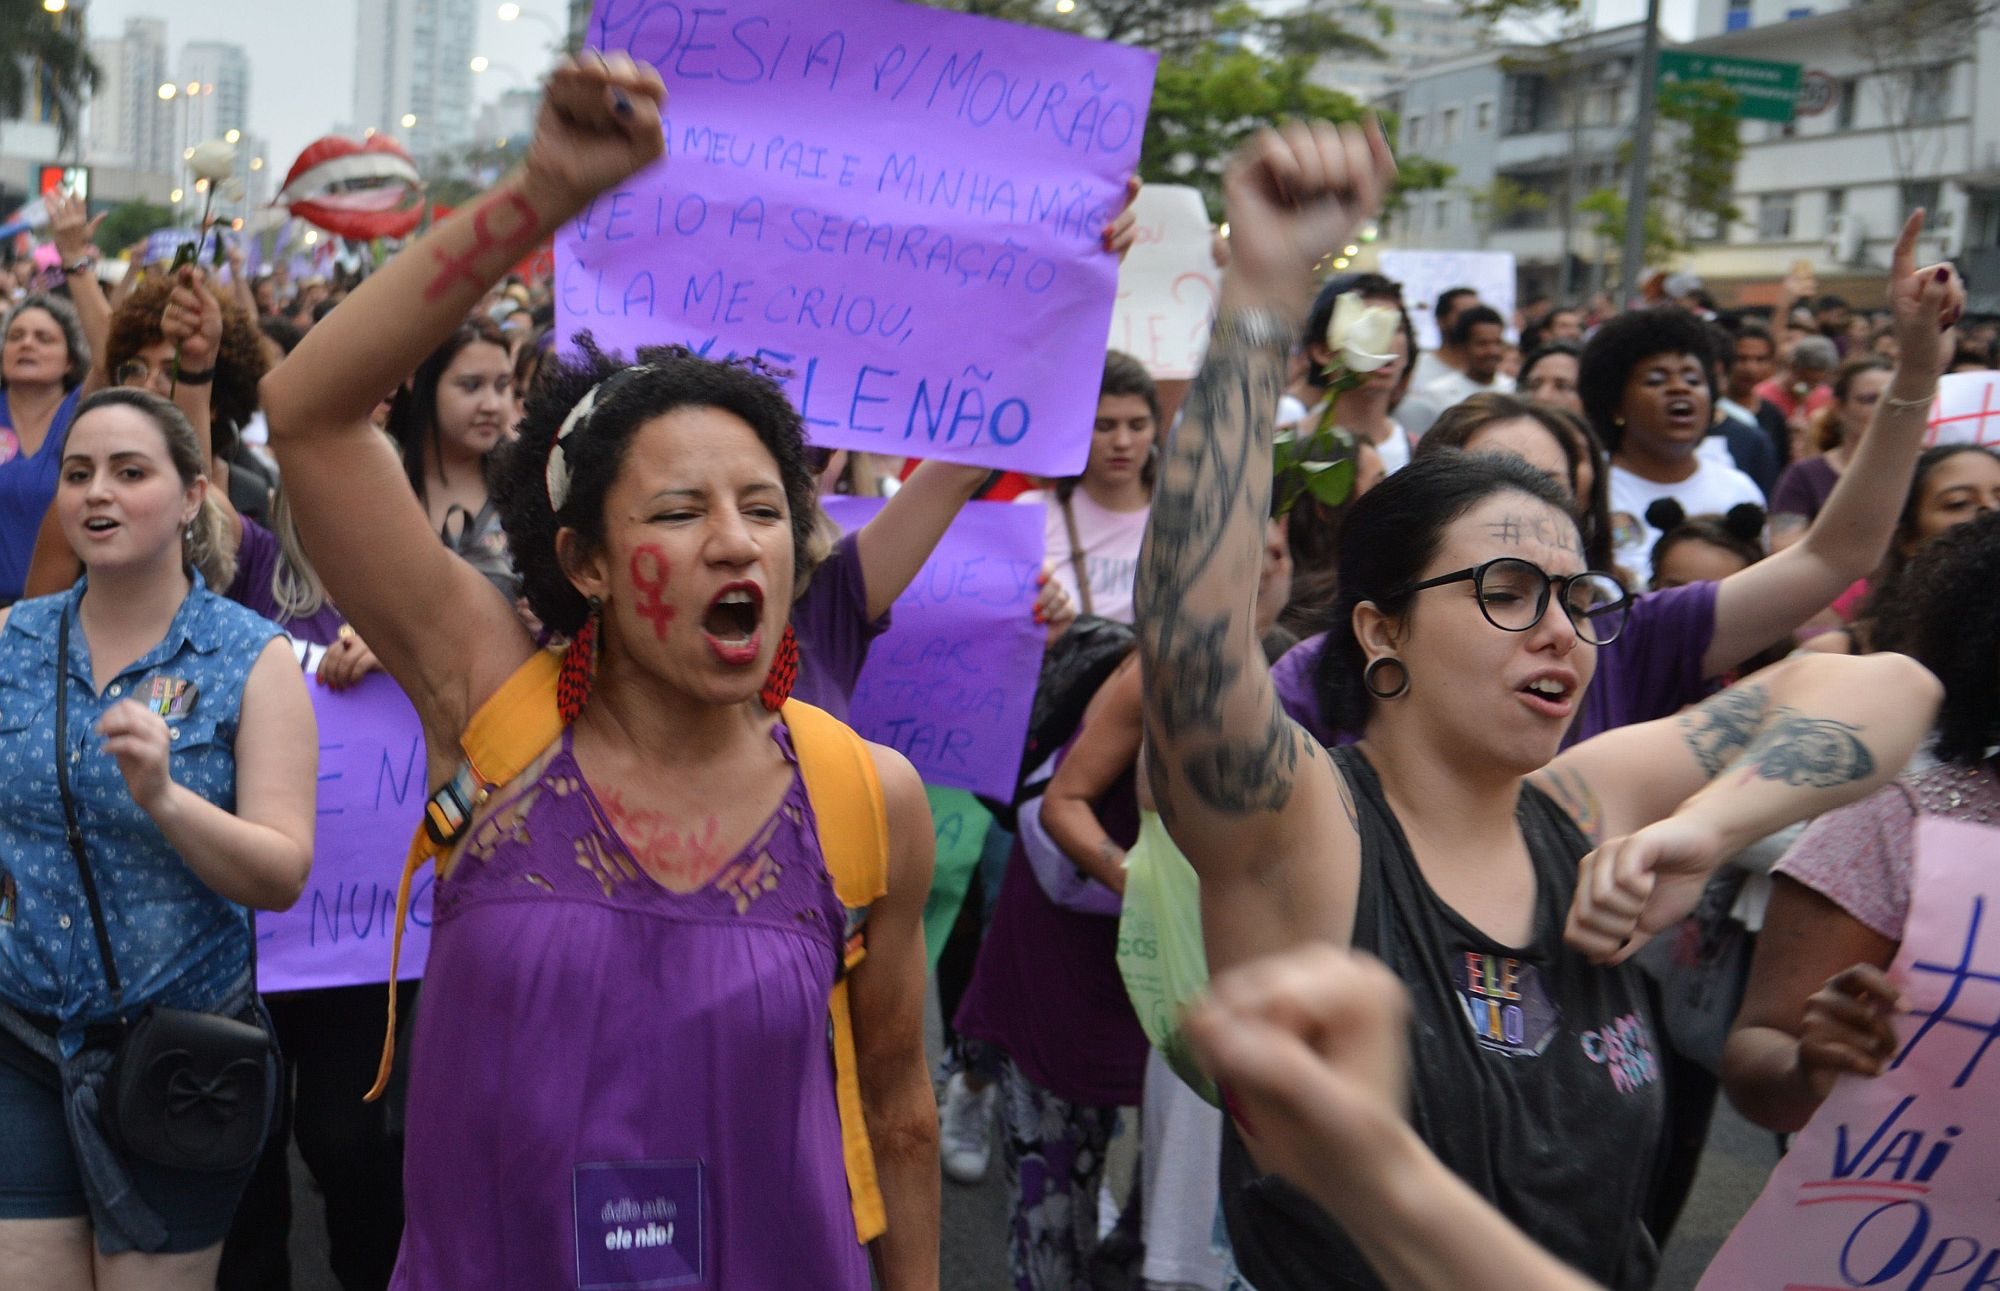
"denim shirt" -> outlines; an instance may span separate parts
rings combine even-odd
[[[198,574],[162,640],[96,692],[87,640],[76,615],[84,583],[64,593],[17,603],[0,637],[0,1001],[55,1022],[65,1055],[82,1047],[85,1029],[152,1003],[188,1009],[214,1009],[247,986],[250,959],[247,910],[217,895],[196,876],[132,797],[114,758],[102,750],[96,725],[111,706],[130,698],[163,714],[170,730],[170,775],[178,783],[225,810],[235,810],[235,741],[246,678],[277,627],[250,611],[207,590]],[[53,763],[57,745],[54,686],[58,634],[64,614],[70,617],[67,728],[60,739],[88,862],[96,882],[123,990],[122,1011],[112,1000],[76,865],[66,843],[63,810]]]

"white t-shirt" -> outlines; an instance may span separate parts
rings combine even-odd
[[[1442,412],[1477,393],[1512,393],[1515,389],[1514,380],[1497,372],[1490,383],[1482,385],[1463,373],[1447,370],[1443,375],[1417,388],[1422,397]]]
[[[1453,368],[1439,357],[1437,352],[1432,350],[1423,350],[1418,354],[1411,377],[1411,389],[1419,390],[1445,376],[1455,374],[1457,370]]]
[[[1645,521],[1645,512],[1657,499],[1674,498],[1688,515],[1725,514],[1731,507],[1747,502],[1763,506],[1766,499],[1756,483],[1741,471],[1698,454],[1696,472],[1686,480],[1666,485],[1646,480],[1615,464],[1611,468],[1609,491],[1610,516],[1616,560],[1633,581],[1633,591],[1649,589],[1652,577],[1651,550],[1661,533]]]
[[[1226,1259],[1214,1250],[1214,1218],[1217,1213],[1222,1114],[1181,1081],[1156,1050],[1148,1050],[1141,1119],[1142,1221],[1145,1255],[1141,1273],[1147,1285],[1186,1291],[1220,1291],[1228,1284]]]
[[[1390,436],[1378,443],[1370,441],[1383,464],[1385,477],[1401,469],[1410,462],[1413,450],[1411,437],[1401,424],[1392,419]]]
[[[1071,495],[1070,508],[1073,513],[1091,593],[1090,613],[1128,624],[1134,620],[1133,595],[1137,564],[1150,508],[1129,512],[1113,512],[1100,507],[1080,485]],[[1016,501],[1045,503],[1045,558],[1053,577],[1066,588],[1079,614],[1086,608],[1077,586],[1064,510],[1054,490],[1021,493]]]

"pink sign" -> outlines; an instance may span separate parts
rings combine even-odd
[[[702,6],[646,0],[598,0],[585,40],[657,66],[668,88],[668,161],[601,195],[559,235],[555,250],[559,330],[566,339],[587,328],[607,350],[680,343],[710,356],[756,355],[790,374],[787,388],[816,444],[906,456],[935,457],[1052,476],[1078,473],[1086,459],[1118,269],[1099,241],[1136,167],[1157,58],[1152,52],[887,0],[722,0]]]
[[[375,673],[348,691],[333,692],[308,679],[318,727],[319,755],[314,862],[305,892],[289,911],[257,915],[259,988],[270,992],[381,982],[387,979],[399,881],[411,837],[421,819],[427,795],[425,740],[415,709],[387,674]],[[417,877],[400,964],[402,978],[420,978],[427,958],[432,878],[428,867]]]
[[[1908,1007],[1896,1026],[1903,1047],[1888,1071],[1876,1078],[1843,1077],[1774,1172],[1766,1189],[1730,1237],[1700,1283],[1699,1291],[1844,1291],[1861,1287],[1901,1291],[1964,1291],[2000,1285],[2000,1124],[1993,1111],[2000,1101],[2000,864],[2000,830],[1927,817],[1918,821],[1916,873],[1901,948],[1890,972]]]

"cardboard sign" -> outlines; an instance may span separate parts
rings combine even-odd
[[[1003,799],[1012,796],[1040,672],[1045,632],[1032,618],[1044,551],[1044,510],[1039,504],[967,503],[905,593],[895,602],[891,628],[873,643],[850,704],[851,725],[866,738],[902,751],[927,783],[952,786]],[[869,499],[824,498],[827,513],[847,531],[864,525],[884,504]]]
[[[1917,862],[1903,940],[1890,974],[1907,1006],[1895,1025],[1902,1048],[1885,1073],[1872,1079],[1844,1075],[1774,1172],[1766,1189],[1725,1244],[1700,1284],[1700,1291],[1831,1291],[1865,1287],[1904,1291],[1978,1288],[2000,1280],[2000,1122],[1993,1115],[2000,1090],[2000,875],[2000,830],[1924,816],[1917,823]]]
[[[1442,341],[1433,311],[1437,297],[1454,288],[1469,288],[1477,292],[1481,303],[1496,310],[1510,329],[1516,302],[1516,264],[1512,253],[1480,251],[1382,251],[1379,256],[1380,272],[1402,284],[1405,303],[1423,350],[1436,350]]]
[[[710,356],[755,355],[790,374],[787,388],[816,444],[1059,475],[1078,473],[1085,462],[1115,290],[1116,263],[1100,243],[1137,162],[1156,54],[887,0],[808,5],[791,0],[732,0],[700,6],[632,0],[598,0],[586,43],[654,64],[669,87],[667,160],[599,197],[557,238],[557,317],[564,342],[587,328],[607,350],[678,342]]]
[[[1191,379],[1200,367],[1220,286],[1220,272],[1213,261],[1213,233],[1202,198],[1192,186],[1154,185],[1143,188],[1134,205],[1137,239],[1119,270],[1117,299],[1109,346],[1137,357],[1157,380]]]
[[[276,992],[387,981],[401,869],[427,797],[425,739],[416,712],[400,688],[385,674],[375,672],[347,691],[335,692],[308,682],[318,727],[319,755],[314,861],[305,891],[291,910],[257,916],[259,990]],[[428,952],[432,874],[428,867],[416,878],[398,975],[406,979],[421,977]]]

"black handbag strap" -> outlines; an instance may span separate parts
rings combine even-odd
[[[69,758],[67,716],[68,669],[71,607],[65,604],[62,611],[58,639],[55,764],[59,790],[64,812],[66,839],[75,862],[88,907],[99,952],[115,1010],[123,1010],[122,990],[92,868],[88,862],[67,773]]]

